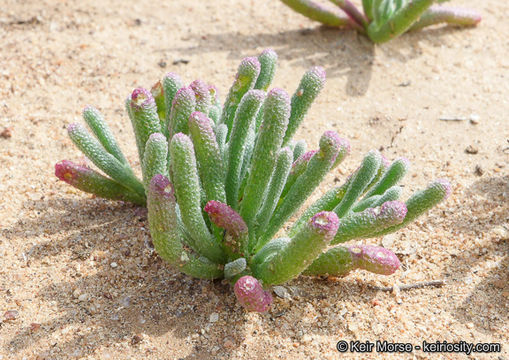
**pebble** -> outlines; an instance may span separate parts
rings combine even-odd
[[[4,320],[5,322],[12,321],[18,318],[19,316],[19,312],[16,310],[9,310],[4,313]]]
[[[469,154],[477,154],[479,150],[478,149],[478,148],[472,145],[468,145],[465,150],[466,153]]]
[[[273,289],[274,293],[279,297],[285,299],[291,299],[291,296],[289,292],[285,287],[281,286],[274,286]]]
[[[78,299],[80,302],[84,302],[88,300],[88,294],[84,293],[84,294],[79,295]]]
[[[0,137],[5,138],[3,139],[8,139],[12,137],[12,133],[11,129],[7,128],[4,128],[2,132],[0,132]]]
[[[219,314],[215,313],[212,313],[209,318],[209,322],[214,323],[218,321],[219,319]]]
[[[74,290],[72,295],[73,295],[74,298],[78,298],[79,297],[81,292],[80,292],[79,288],[78,288]]]
[[[358,330],[359,330],[358,325],[352,322],[348,324],[348,330],[352,332],[355,336]]]
[[[475,125],[479,124],[480,116],[477,114],[471,114],[470,117],[470,123],[474,125]]]
[[[501,240],[509,240],[509,230],[504,227],[505,226],[498,225],[491,229],[490,233],[495,237],[500,239]]]
[[[115,262],[113,262],[110,264],[111,268],[117,268],[118,266],[119,265]]]
[[[130,345],[135,345],[140,343],[142,340],[142,336],[138,334],[134,335],[131,339],[130,343],[132,344]]]

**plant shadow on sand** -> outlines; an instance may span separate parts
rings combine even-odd
[[[28,201],[25,206],[37,209],[40,217],[20,221],[1,233],[8,241],[22,237],[27,240],[27,250],[23,255],[26,266],[50,281],[36,286],[32,297],[42,302],[43,312],[51,314],[52,320],[41,322],[39,331],[33,331],[25,324],[8,342],[5,350],[14,355],[23,349],[49,342],[49,351],[42,344],[40,358],[55,356],[78,358],[92,354],[99,355],[115,344],[122,343],[135,347],[139,333],[155,338],[170,332],[183,343],[187,342],[192,351],[186,358],[213,358],[205,341],[221,346],[227,338],[231,341],[228,352],[242,347],[250,316],[237,303],[230,285],[224,282],[193,279],[172,269],[157,257],[153,250],[147,228],[146,210],[129,205],[97,199],[83,199],[57,198],[38,201]],[[321,301],[327,297],[319,294],[331,293],[338,294],[337,301],[356,299],[365,303],[376,296],[376,291],[347,278],[340,281],[326,282],[319,279],[303,278],[288,283],[290,287],[304,288],[310,285],[313,293],[300,293],[297,299]],[[267,314],[258,315],[263,327],[284,337],[285,330],[280,329],[281,325],[296,327],[304,332],[335,336],[325,328],[316,329],[310,322],[294,323],[295,319],[306,316],[305,306],[278,300]],[[220,312],[222,323],[209,323],[209,315]],[[204,328],[209,336],[202,338]]]
[[[326,69],[328,78],[347,77],[346,94],[353,97],[363,96],[368,90],[372,74],[372,69],[375,58],[375,47],[377,52],[381,52],[387,57],[403,63],[419,57],[423,52],[419,43],[424,42],[435,47],[443,46],[447,35],[461,30],[453,27],[442,26],[431,28],[421,31],[411,32],[380,46],[376,46],[369,39],[353,30],[344,30],[321,26],[298,30],[289,30],[276,33],[259,33],[247,35],[235,33],[213,34],[202,35],[194,38],[195,45],[189,47],[160,49],[159,52],[179,52],[183,55],[198,55],[204,52],[208,52],[228,49],[230,59],[239,59],[239,53],[251,56],[254,48],[273,48],[278,54],[280,59],[285,59],[301,67],[322,66]]]
[[[509,240],[492,230],[496,228],[505,228],[509,232],[509,203],[506,198],[509,193],[509,176],[487,178],[476,181],[466,190],[460,207],[451,210],[457,215],[451,220],[454,230],[468,239],[488,237],[488,243],[481,247],[474,244],[468,246],[467,250],[452,254],[450,262],[443,268],[447,271],[443,274],[449,278],[459,287],[472,282],[475,277],[483,278],[463,302],[454,304],[453,316],[463,323],[473,323],[476,329],[488,334],[507,325],[507,311],[509,287]],[[465,211],[471,210],[475,217],[474,221],[471,216],[465,216]]]

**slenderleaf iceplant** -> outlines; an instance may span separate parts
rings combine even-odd
[[[149,91],[141,88],[135,89],[125,102],[132,123],[141,162],[143,180],[137,179],[100,113],[92,107],[86,107],[82,115],[95,137],[79,124],[68,126],[69,136],[76,145],[105,175],[88,167],[65,160],[56,164],[55,169],[58,178],[82,190],[105,198],[127,201],[147,206],[150,231],[157,254],[178,270],[196,278],[229,280],[234,286],[234,292],[240,304],[250,311],[265,312],[272,302],[269,286],[287,282],[301,274],[343,276],[356,268],[384,275],[395,273],[401,263],[390,250],[374,245],[340,245],[349,240],[383,236],[402,228],[444,199],[451,190],[447,180],[435,180],[426,189],[416,192],[405,202],[399,201],[402,190],[398,183],[408,170],[408,161],[402,157],[390,163],[377,151],[369,151],[357,169],[342,185],[332,188],[306,209],[285,233],[283,227],[297,212],[327,174],[339,165],[350,151],[349,143],[332,131],[323,132],[316,150],[306,151],[306,142],[292,139],[310,106],[324,86],[325,72],[321,67],[315,67],[306,72],[292,98],[282,89],[267,90],[275,73],[277,54],[269,49],[254,57],[245,58],[240,65],[234,82],[222,107],[219,102],[216,88],[198,80],[185,87],[177,74],[169,73]]]
[[[474,11],[467,9],[446,7],[435,3],[442,3],[449,0],[362,0],[362,13],[351,0],[330,0],[330,2],[339,8],[329,8],[313,0],[280,0],[295,11],[311,19],[319,22],[327,26],[354,29],[367,36],[375,43],[382,43],[390,40],[408,31],[418,30],[428,26],[444,23],[459,26],[473,26],[481,21],[481,16]]]

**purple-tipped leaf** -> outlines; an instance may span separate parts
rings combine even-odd
[[[399,268],[401,264],[397,256],[391,251],[382,247],[370,245],[353,245],[347,247],[352,254],[353,260],[357,267],[377,274],[388,275],[392,274]]]
[[[254,312],[266,312],[269,308],[273,299],[269,291],[264,291],[258,280],[252,276],[246,275],[237,280],[234,286],[234,292],[239,302],[247,311]]]

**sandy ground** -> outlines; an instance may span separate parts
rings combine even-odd
[[[409,342],[417,346],[423,341],[497,342],[503,345],[501,354],[474,355],[470,358],[509,359],[509,227],[509,102],[508,22],[504,19],[509,7],[504,1],[455,1],[482,11],[483,21],[478,28],[462,30],[439,27],[407,35],[377,48],[355,32],[326,29],[292,12],[277,1],[167,1],[163,2],[76,0],[4,0],[0,10],[0,222],[0,359],[208,359],[295,359],[388,358],[388,354],[338,354],[334,346],[340,340]],[[280,64],[274,85],[293,92],[303,72],[313,65],[325,66],[329,80],[298,135],[314,147],[323,131],[332,128],[351,140],[353,151],[340,170],[329,176],[320,191],[345,178],[371,148],[381,149],[387,157],[406,156],[414,164],[405,182],[405,196],[436,178],[447,177],[453,184],[453,196],[411,226],[383,239],[372,239],[366,242],[386,245],[396,252],[405,266],[389,278],[359,272],[338,280],[300,278],[285,285],[290,298],[278,298],[268,314],[247,314],[239,307],[228,284],[195,280],[173,271],[152,252],[145,213],[132,206],[98,199],[72,189],[53,176],[53,164],[64,158],[81,159],[66,135],[65,125],[78,120],[85,104],[95,104],[106,116],[133,165],[138,166],[135,145],[122,101],[134,86],[150,86],[167,71],[177,72],[189,82],[197,78],[216,84],[225,95],[242,56],[255,55],[268,46],[279,52]],[[444,278],[446,286],[402,291],[399,296],[375,288]],[[466,358],[456,354],[414,353],[389,358],[445,359]],[[441,121],[443,117],[464,119],[457,121]]]

